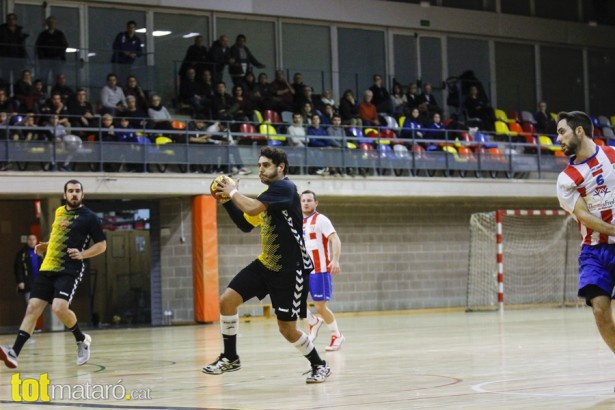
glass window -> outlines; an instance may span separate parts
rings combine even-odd
[[[303,73],[304,83],[313,87],[315,93],[320,94],[324,89],[331,89],[331,67],[330,28],[325,26],[319,26],[288,23],[284,23],[282,27],[282,45],[283,67],[290,72],[287,78],[291,78],[295,72]]]
[[[394,69],[395,76],[394,80],[401,83],[405,87],[412,82],[416,82],[418,78],[417,49],[417,40],[415,36],[405,35],[394,35],[393,39],[394,57],[395,64]]]
[[[162,13],[154,13],[154,32],[155,60],[158,80],[154,91],[162,97],[163,103],[168,109],[177,94],[179,85],[176,81],[181,64],[186,55],[187,50],[194,42],[197,35],[202,35],[208,50],[212,42],[209,36],[209,16]]]
[[[224,34],[229,37],[229,47],[235,43],[237,35],[242,34],[246,36],[246,45],[257,60],[266,66],[270,79],[276,65],[275,42],[275,30],[274,23],[270,21],[244,20],[224,18],[218,18],[216,21],[216,38]],[[227,69],[225,72],[225,81],[229,90],[231,82]]]
[[[33,68],[32,63],[36,56],[34,47],[38,34],[45,29],[45,19],[44,10],[39,5],[15,4],[14,12],[17,16],[17,24],[22,26],[22,32],[28,35],[25,42],[28,56],[30,60],[28,67]]]
[[[533,112],[537,101],[536,90],[535,85],[536,81],[535,70],[535,58],[534,47],[530,45],[515,44],[496,42],[495,47],[496,84],[497,104],[497,108],[507,111],[513,110],[520,111],[524,110]]]
[[[536,17],[570,21],[579,21],[578,10],[578,0],[535,0],[535,9]]]
[[[343,28],[338,29],[338,53],[339,65],[340,93],[349,88],[355,93],[355,97],[360,100],[364,90],[370,87],[373,83],[373,74],[379,74],[384,77],[386,73],[384,39],[384,32],[378,31]],[[389,88],[389,83],[387,80],[387,88]],[[365,52],[369,49],[369,53]]]
[[[143,43],[143,56],[137,59],[132,66],[128,65],[118,72],[118,84],[123,85],[128,74],[132,72],[136,75],[141,86],[147,89],[153,89],[154,79],[145,67],[147,63],[146,52],[146,34],[141,32],[145,27],[145,11],[140,11],[109,8],[88,7],[88,36],[89,40],[88,49],[89,71],[88,76],[90,84],[99,90],[104,85],[107,74],[119,68],[111,63],[113,42],[118,34],[126,31],[127,22],[131,20],[137,22],[137,35]],[[93,92],[93,97],[97,96],[98,92]]]
[[[589,50],[588,55],[589,101],[590,105],[589,109],[592,115],[604,115],[609,116],[614,114],[612,92],[615,88],[615,51],[605,51]]]
[[[76,88],[86,86],[82,81],[79,60],[81,55],[79,51],[80,47],[80,25],[76,22],[79,22],[79,10],[74,7],[65,7],[51,6],[51,14],[56,18],[58,30],[63,32],[69,44],[66,55],[66,63],[62,70],[67,79],[67,83],[72,87]]]
[[[445,105],[443,98],[442,85],[443,80],[442,75],[443,62],[442,59],[442,41],[440,38],[432,37],[420,37],[420,44],[421,68],[421,82],[424,84],[428,82],[432,84],[432,93],[435,97],[440,107],[444,107]]]
[[[475,10],[491,11],[495,11],[495,0],[442,0],[442,6],[447,7],[468,9]]]
[[[468,74],[469,71],[473,72],[474,76],[481,82],[488,97],[491,95],[490,90],[491,84],[488,41],[462,38],[448,38],[447,47],[448,70],[449,76],[461,76],[465,78],[464,73]],[[461,84],[463,91],[467,90],[466,86]],[[465,96],[462,96],[460,102],[463,102]]]
[[[500,0],[501,13],[529,16],[531,15],[531,7],[530,0]]]
[[[547,102],[549,107],[552,112],[557,112],[563,110],[585,109],[584,105],[583,54],[581,49],[542,46],[540,50],[541,62],[542,98]]]

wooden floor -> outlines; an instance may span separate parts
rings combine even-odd
[[[201,374],[201,367],[216,357],[220,349],[219,325],[183,326],[137,329],[92,330],[92,358],[86,366],[74,366],[75,352],[74,341],[70,333],[41,333],[25,346],[20,357],[18,370],[20,379],[41,379],[40,374],[46,372],[52,385],[70,385],[74,395],[79,384],[101,392],[101,385],[122,385],[127,391],[138,390],[135,394],[149,394],[150,400],[107,399],[103,400],[55,400],[51,407],[42,403],[16,404],[11,399],[11,378],[16,371],[0,368],[0,409],[69,409],[76,408],[115,409],[130,408],[163,409],[420,409],[424,408],[467,409],[615,409],[615,357],[598,336],[590,309],[575,307],[508,311],[504,313],[408,313],[352,316],[342,314],[338,319],[347,341],[339,352],[323,353],[328,334],[324,325],[317,341],[318,348],[334,370],[326,383],[307,386],[303,372],[308,370],[308,362],[278,334],[275,320],[256,319],[241,323],[238,341],[243,368],[237,372],[216,376]],[[0,344],[12,344],[13,335],[1,335]]]

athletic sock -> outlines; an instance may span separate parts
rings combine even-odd
[[[19,330],[14,344],[12,348],[15,353],[16,356],[18,356],[20,352],[24,345],[30,337],[31,335],[26,332],[22,330]]]
[[[318,365],[324,364],[324,361],[319,357],[318,353],[308,335],[302,332],[300,338],[295,342],[293,344],[310,362],[313,366]]]
[[[332,334],[333,335],[340,338],[341,334],[338,328],[337,322],[335,319],[334,321],[328,324],[327,325]]]
[[[85,340],[85,336],[81,331],[79,328],[79,326],[77,322],[73,327],[69,329],[73,334],[77,342],[81,342]]]
[[[238,330],[238,324],[239,314],[234,314],[236,315],[228,316],[220,315],[220,324],[223,341],[224,349],[224,356],[228,359],[232,361],[238,358],[236,347],[236,337]]]
[[[309,325],[313,326],[317,324],[318,320],[318,319],[308,308],[307,313],[307,317]]]

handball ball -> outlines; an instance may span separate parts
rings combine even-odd
[[[235,184],[235,182],[229,177],[224,175],[220,175],[213,180],[210,186],[210,191],[211,195],[215,197],[215,194],[218,190],[218,183],[224,181],[228,183]],[[221,202],[226,202],[230,200],[230,199],[225,193],[221,198]]]

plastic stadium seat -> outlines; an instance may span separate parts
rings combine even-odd
[[[260,134],[262,134],[266,137],[268,141],[279,141],[280,143],[279,145],[286,141],[286,137],[278,134],[277,130],[274,128],[272,124],[268,123],[264,123],[259,126],[259,130]]]
[[[399,145],[400,144],[392,146],[395,154],[397,158],[407,158],[411,155],[410,154],[408,150],[404,145]]]
[[[467,147],[459,147],[458,150],[458,155],[460,159],[467,160],[473,160],[474,158],[473,153],[471,149]]]
[[[257,134],[257,131],[253,124],[246,123],[242,123],[239,127],[239,132],[244,135],[239,136],[240,140],[253,142],[254,141],[266,141],[266,137]]]
[[[511,132],[508,126],[508,124],[500,120],[496,120],[495,123],[495,130],[497,135],[515,136],[519,134],[516,132]]]
[[[594,125],[593,133],[593,137],[596,138],[603,138],[602,129],[595,126]]]
[[[550,115],[552,119],[557,121],[557,114],[553,112],[551,112]]]
[[[478,147],[483,147],[488,149],[493,148],[497,148],[497,144],[496,144],[492,142],[491,141],[487,135],[481,132],[477,132],[474,136],[474,142],[476,143]]]
[[[270,110],[266,110],[262,112],[263,121],[261,122],[268,122],[275,125],[277,124],[281,124],[282,120],[280,116],[276,111]]]
[[[393,130],[399,130],[400,126],[397,120],[393,117],[389,115],[385,115],[383,116],[386,122],[386,126]]]
[[[509,111],[508,114],[508,118],[515,121],[519,123],[521,122],[521,118],[518,111]]]
[[[254,110],[253,113],[253,122],[259,124],[263,123],[263,117],[262,113],[258,110]]]
[[[183,121],[179,121],[175,120],[171,122],[172,128],[176,130],[185,130],[186,128],[186,123]]]
[[[513,119],[509,119],[505,111],[500,109],[495,109],[495,114],[496,120],[499,120],[507,124],[508,124],[516,121]]]
[[[554,152],[557,151],[561,151],[561,147],[557,144],[554,143],[551,137],[545,135],[541,135],[538,137],[538,141],[541,146],[549,150]]]
[[[398,120],[399,129],[400,128],[402,128],[404,123],[406,119],[406,116],[400,116]]]
[[[615,133],[612,128],[605,126],[602,128],[603,138],[604,138],[608,140],[613,139],[615,139]]]
[[[534,116],[531,112],[527,111],[521,111],[521,118],[522,122],[529,122],[533,124],[536,124],[536,121]]]
[[[170,143],[173,143],[173,140],[170,138],[166,136],[157,136],[155,140],[155,143],[158,145],[162,145]]]
[[[282,122],[289,125],[292,124],[293,120],[293,112],[289,111],[283,111],[282,110],[281,115]]]
[[[510,131],[516,133],[516,134],[520,134],[523,133],[523,129],[521,125],[518,123],[514,121],[508,124],[508,126]]]
[[[607,127],[612,128],[612,125],[608,117],[604,116],[605,115],[602,115],[598,116],[598,121],[601,128]]]

